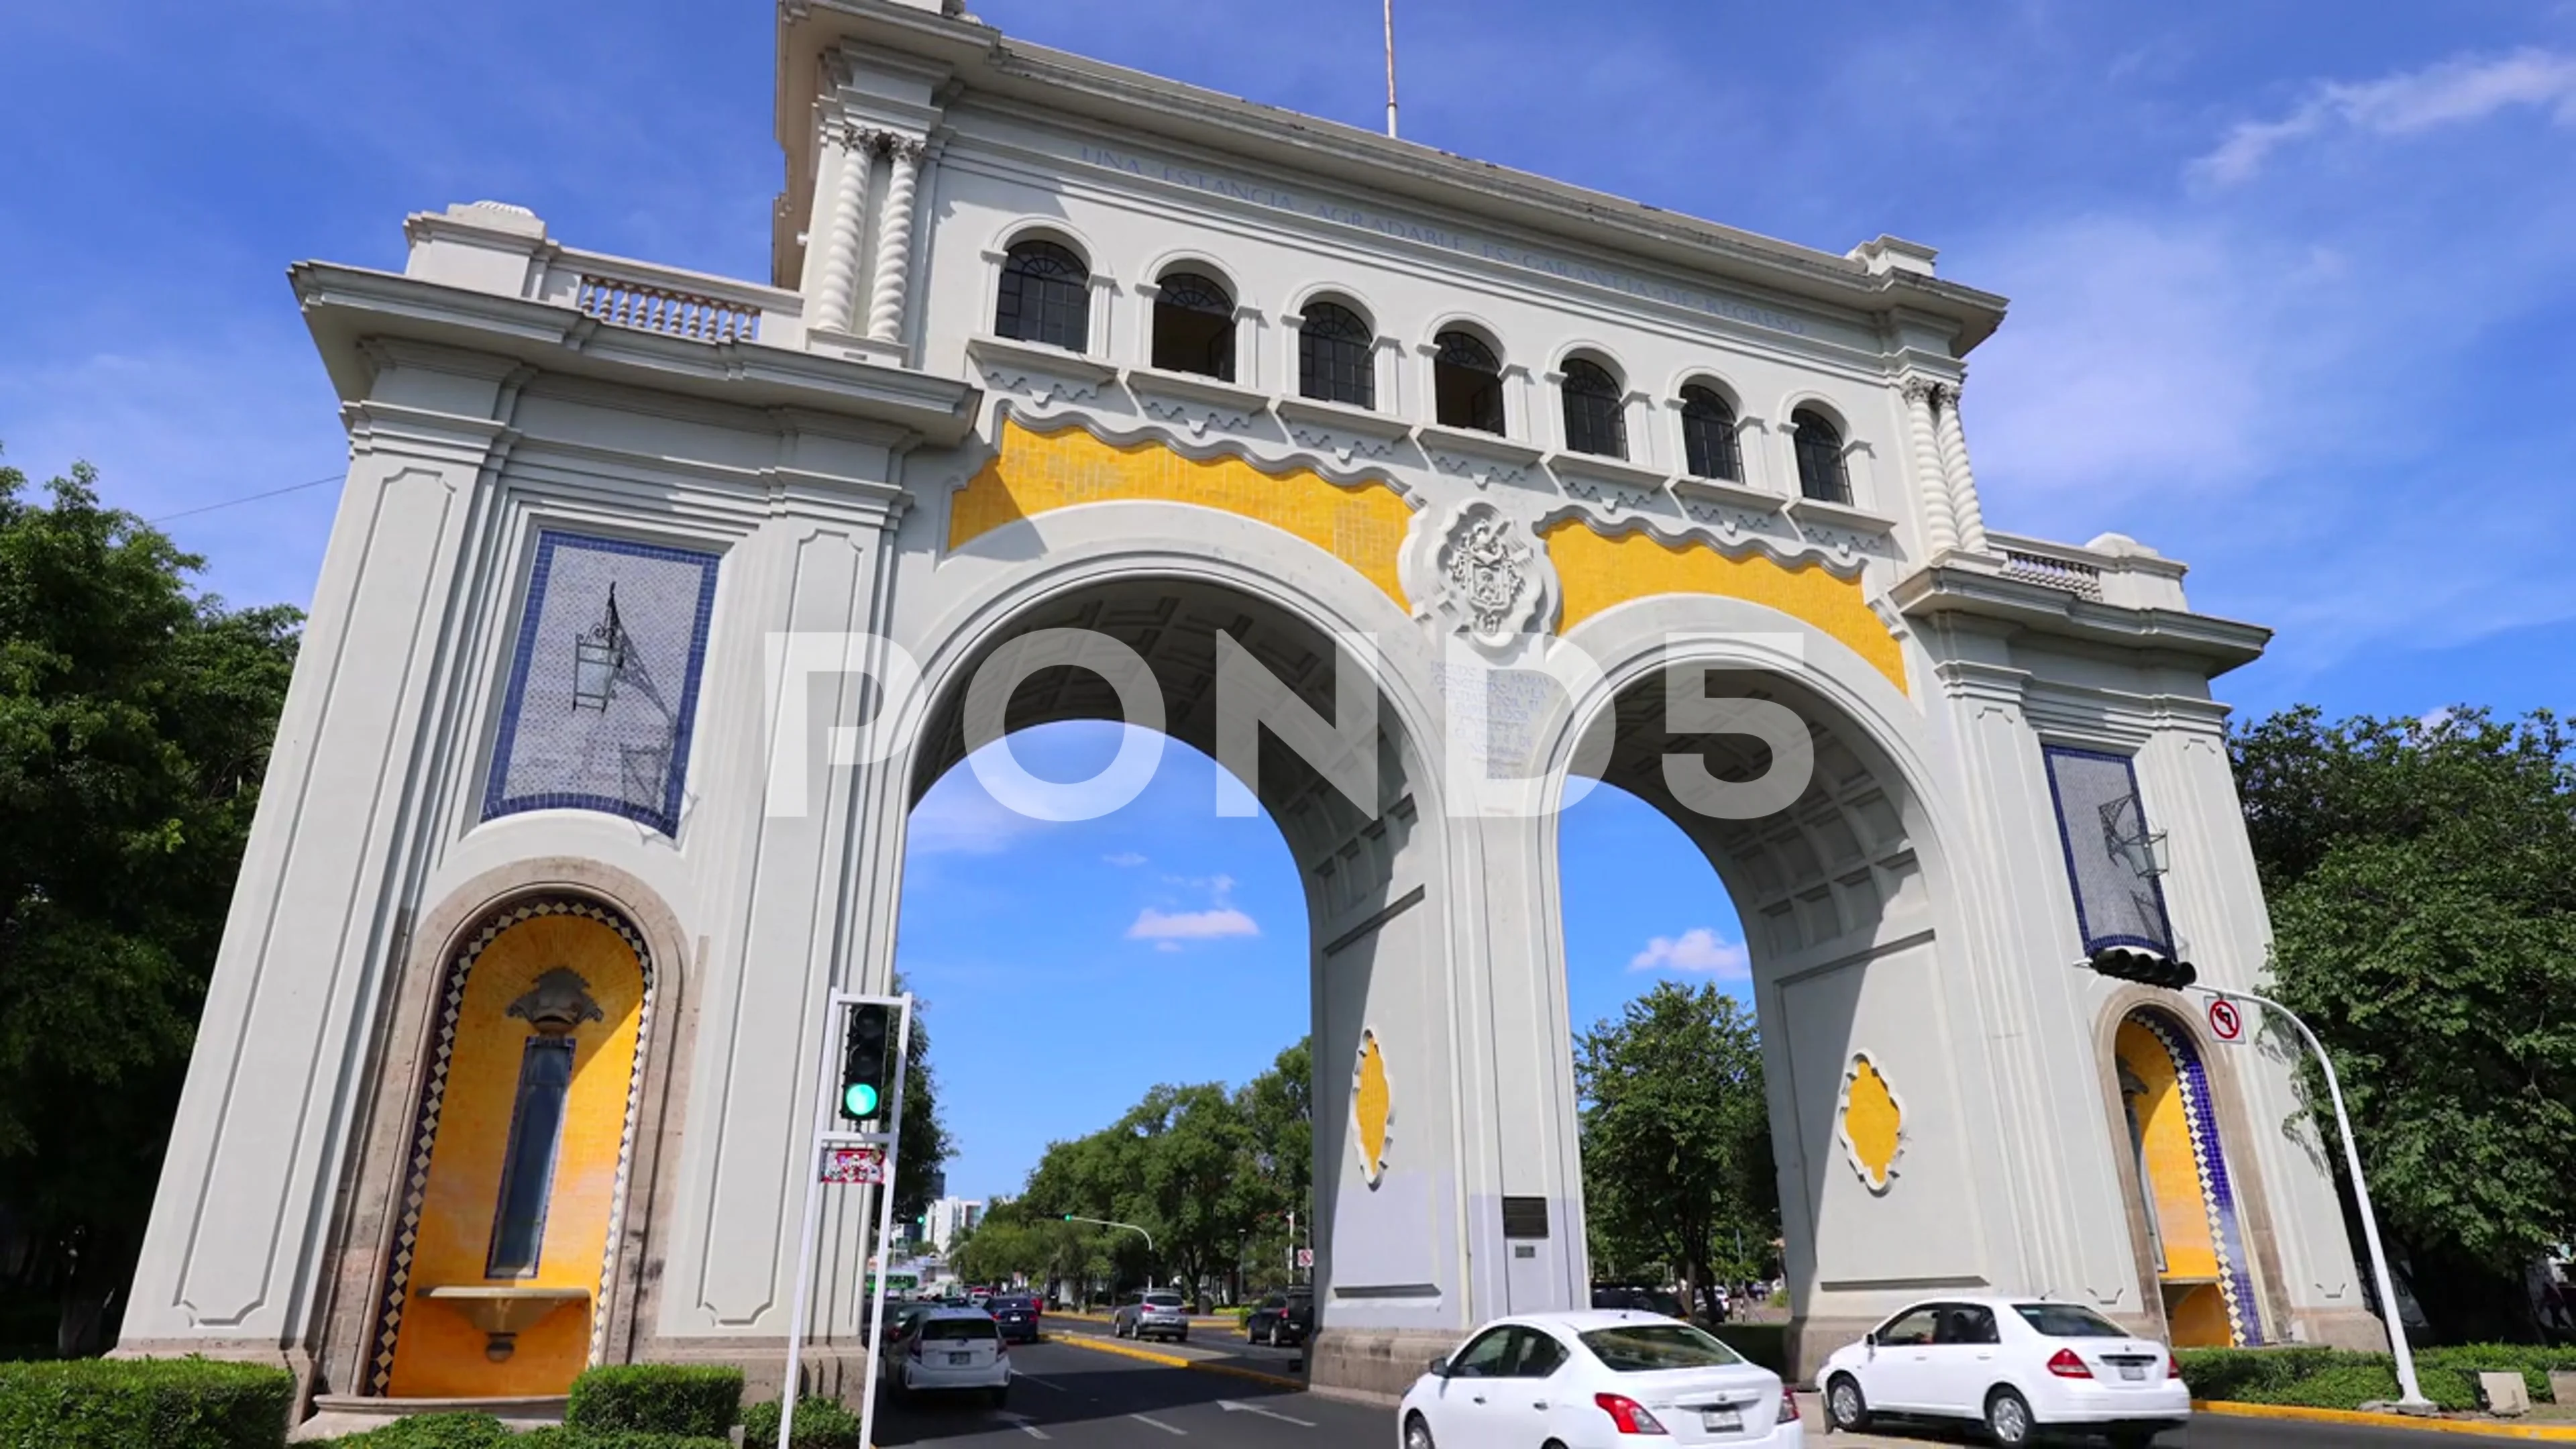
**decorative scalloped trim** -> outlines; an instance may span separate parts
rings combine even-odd
[[[1346,491],[1382,486],[1418,511],[1424,501],[1397,473],[1379,466],[1340,466],[1324,453],[1290,449],[1284,457],[1254,449],[1250,440],[1223,436],[1201,436],[1160,421],[1147,421],[1133,427],[1117,427],[1089,410],[1023,411],[1009,398],[995,403],[995,425],[1011,421],[1033,433],[1050,436],[1076,427],[1104,444],[1119,448],[1155,444],[1194,461],[1239,461],[1270,477],[1284,477],[1294,473],[1311,473]],[[983,455],[986,462],[999,451],[988,445]],[[980,464],[966,476],[970,481]]]
[[[1866,556],[1837,557],[1835,553],[1811,544],[1785,549],[1770,537],[1746,532],[1730,543],[1709,525],[1687,522],[1677,524],[1658,515],[1634,511],[1613,515],[1593,504],[1571,500],[1541,513],[1533,522],[1533,531],[1541,533],[1566,520],[1578,520],[1600,536],[1613,540],[1639,531],[1670,547],[1704,547],[1735,562],[1757,554],[1790,569],[1815,564],[1842,579],[1857,580],[1862,574]]]

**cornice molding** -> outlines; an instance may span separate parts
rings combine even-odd
[[[1920,620],[1954,613],[2011,625],[2025,632],[2127,652],[2159,655],[2188,663],[2208,678],[2258,658],[2271,637],[2270,629],[2216,617],[2160,608],[2127,608],[2088,600],[2064,590],[1938,562],[1919,569],[1897,581],[1889,594],[1908,617]]]

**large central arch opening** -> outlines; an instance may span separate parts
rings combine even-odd
[[[1902,773],[1850,711],[1808,683],[1769,671],[1671,662],[1628,681],[1586,726],[1580,758],[1593,777],[1664,817],[1712,873],[1696,887],[1729,904],[1742,930],[1740,967],[1726,940],[1693,944],[1715,981],[1732,975],[1754,1007],[1781,1236],[1777,1260],[1796,1333],[1818,1318],[1864,1313],[1879,1299],[1982,1278],[1973,1214],[1949,1214],[1967,1188],[1934,947],[1935,909],[1919,842],[1930,834]],[[1792,714],[1814,756],[1812,773],[1790,801],[1751,818],[1723,818],[1693,807],[1668,761],[1697,762],[1717,781],[1741,787],[1767,778],[1775,766],[1773,747],[1754,735],[1675,729],[1669,705],[1674,698],[1765,701]],[[1708,1245],[1697,1271],[1724,1264],[1745,1273],[1765,1255],[1731,1240]],[[1685,898],[1674,915],[1724,920],[1726,908]],[[1587,1176],[1586,1193],[1608,1209],[1622,1186]],[[1676,1280],[1693,1272],[1679,1262],[1667,1264]],[[1561,829],[1560,853],[1576,839]]]
[[[1208,1103],[1184,1090],[1213,1076],[1195,1043],[1216,1033],[1206,1012],[1252,1007],[1276,1041],[1245,1050],[1227,1076],[1238,1098],[1293,1074],[1301,1101],[1241,1105],[1303,1114],[1311,1140],[1302,1176],[1312,1188],[1285,1201],[1258,1229],[1216,1251],[1117,1239],[1061,1282],[1030,1281],[1063,1294],[1168,1285],[1176,1275],[1209,1297],[1299,1280],[1427,1276],[1402,1258],[1455,1235],[1426,1186],[1361,1181],[1363,1154],[1350,1143],[1354,1073],[1367,1033],[1401,1028],[1406,1076],[1438,1081],[1448,1043],[1416,949],[1390,949],[1418,928],[1430,833],[1416,836],[1415,761],[1390,700],[1377,698],[1375,800],[1364,807],[1268,728],[1255,731],[1252,767],[1238,774],[1223,767],[1217,701],[1221,654],[1237,650],[1323,722],[1334,721],[1342,690],[1379,687],[1322,625],[1282,603],[1206,578],[1126,575],[1057,592],[1012,612],[937,677],[907,783],[909,806],[964,790],[982,797],[974,808],[1005,813],[1011,791],[982,792],[994,750],[1012,750],[1013,767],[1052,782],[1095,775],[1139,732],[1117,682],[1089,664],[1053,663],[1027,671],[999,710],[1000,742],[977,742],[992,724],[970,718],[971,680],[998,657],[1049,631],[1081,631],[1141,660],[1173,750],[1136,808],[1194,812],[1192,822],[1137,822],[1153,839],[1132,850],[1138,878],[1174,883],[1179,896],[1136,917],[1136,947],[1188,960],[1204,939],[1253,928],[1246,902],[1289,898],[1303,919],[1260,922],[1263,937],[1302,941],[1294,1010],[1276,977],[1157,993],[1110,981],[1125,1027],[1069,1036],[1044,1020],[1026,1022],[1026,1050],[995,1050],[990,1028],[965,1056],[986,1072],[1007,1072],[1043,1095],[1050,1062],[1076,1060],[1094,1088],[1139,1097],[1140,1110],[1114,1122],[1138,1133],[1206,1129],[1180,1120]],[[1279,876],[1228,881],[1204,862],[1169,858],[1171,843],[1205,838],[1211,816],[1240,850],[1247,831],[1269,832]],[[1101,1188],[1058,1173],[1009,1184],[1056,1212],[1115,1218],[1098,1203],[1052,1200]],[[1428,1147],[1447,1129],[1428,1092],[1411,1101],[1402,1131]],[[1097,811],[1117,794],[1106,777],[1053,797],[1082,814]],[[1243,788],[1259,818],[1220,818],[1220,780]],[[1313,1067],[1253,1075],[1302,1042]],[[1345,1206],[1389,1222],[1357,1235],[1339,1232]],[[902,910],[918,911],[910,880],[923,844],[915,838]],[[909,930],[898,942],[897,970],[917,960]],[[1015,891],[1005,878],[988,894],[996,912]],[[1184,799],[1169,787],[1176,777],[1207,791]],[[1232,1188],[1212,1175],[1197,1191],[1210,1198]],[[1226,1021],[1236,1042],[1262,1029]],[[937,1031],[944,1008],[935,1000],[927,1018]],[[1369,1261],[1377,1242],[1395,1262]],[[1041,833],[1077,827],[1019,823]],[[1049,951],[1042,927],[1030,950]],[[1272,949],[1265,973],[1288,953]]]

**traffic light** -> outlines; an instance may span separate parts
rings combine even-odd
[[[2147,949],[2127,946],[2108,946],[2095,951],[2087,963],[2097,974],[2178,992],[2196,982],[2197,972],[2193,965]]]
[[[890,1009],[881,1003],[860,1003],[849,1006],[844,1043],[844,1065],[838,1115],[849,1121],[865,1121],[879,1117],[887,1086]]]

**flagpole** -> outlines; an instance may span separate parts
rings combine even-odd
[[[1395,41],[1392,12],[1393,0],[1383,0],[1384,38],[1386,65],[1386,134],[1391,138],[1398,137]]]

